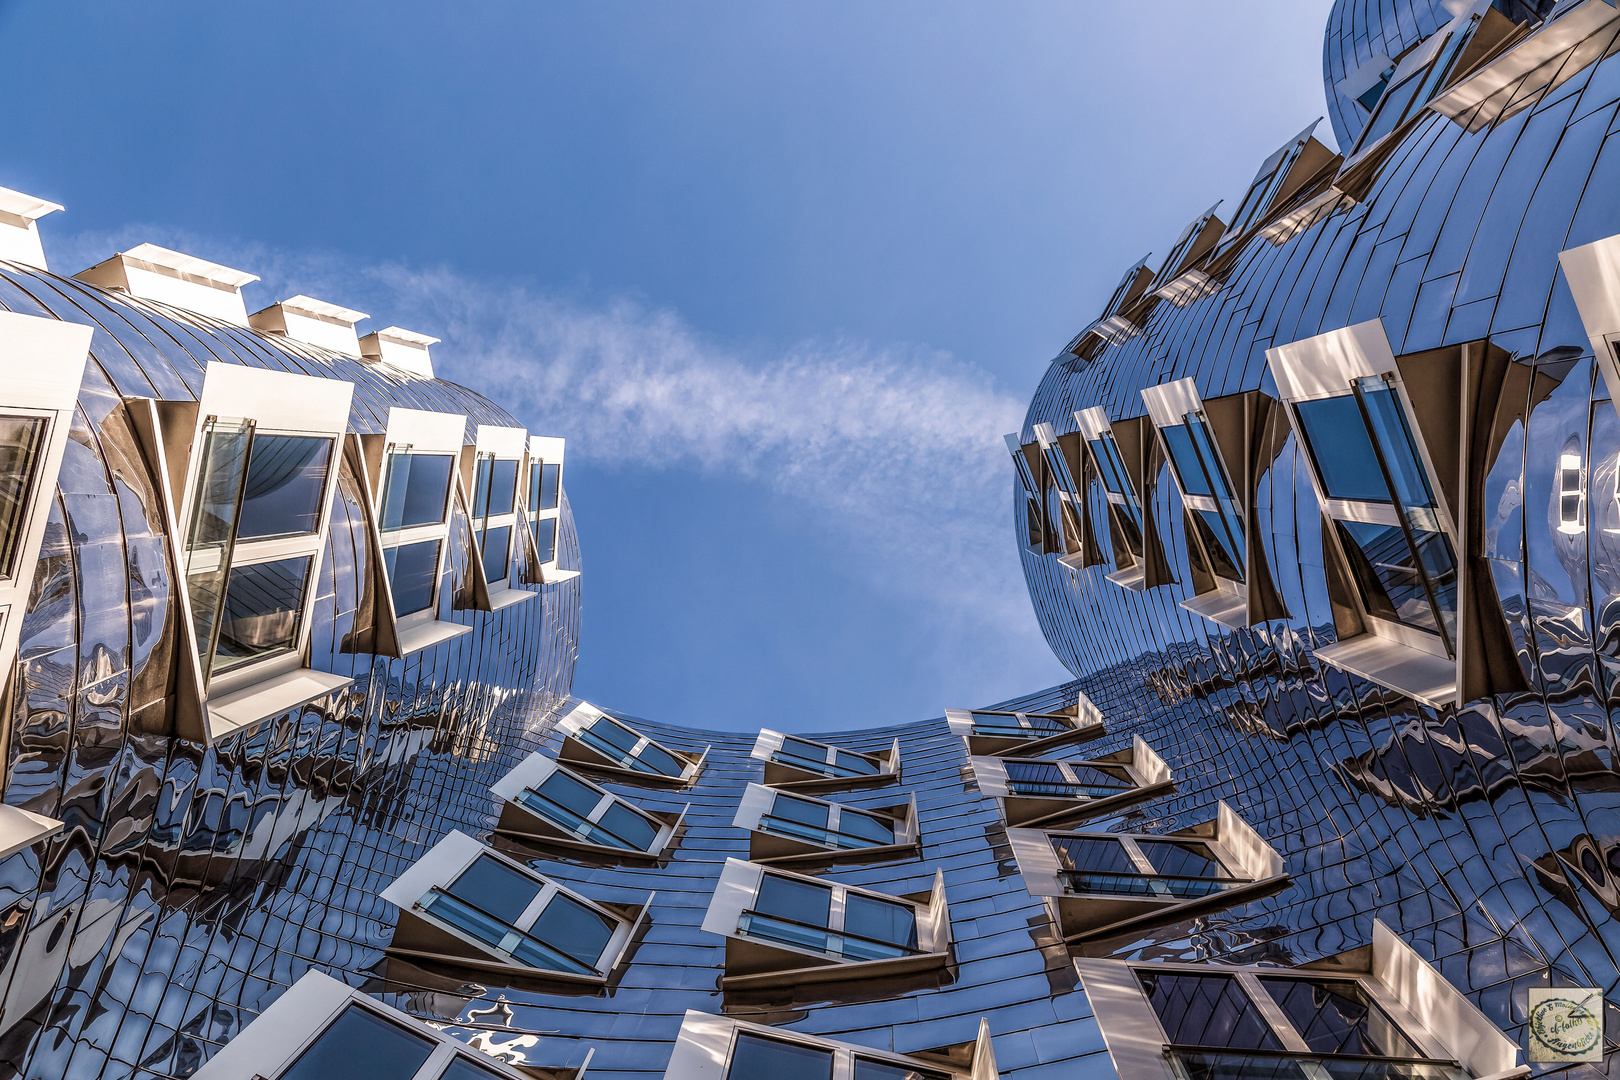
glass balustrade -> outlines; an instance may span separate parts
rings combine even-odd
[[[743,912],[736,931],[743,936],[818,952],[828,956],[853,961],[883,960],[921,954],[921,949],[850,933],[750,910]]]
[[[1119,872],[1065,871],[1060,876],[1066,892],[1073,894],[1134,896],[1148,898],[1194,899],[1225,891],[1247,883],[1239,880],[1181,876],[1154,875]]]
[[[557,948],[488,914],[472,904],[439,888],[435,888],[418,903],[418,908],[435,918],[466,933],[495,950],[506,954],[522,965],[534,968],[583,975],[598,975],[596,969],[574,958]]]
[[[1294,1055],[1283,1052],[1170,1047],[1166,1052],[1177,1074],[1185,1080],[1467,1080],[1467,1073],[1454,1063],[1408,1059],[1388,1059],[1347,1055]]]

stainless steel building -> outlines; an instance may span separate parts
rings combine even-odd
[[[0,636],[7,759],[0,840],[0,1077],[345,1080],[1208,1078],[1439,1080],[1603,1074],[1620,1030],[1620,753],[1610,716],[1620,675],[1620,141],[1620,8],[1606,0],[1339,0],[1328,23],[1323,67],[1337,152],[1305,128],[1259,165],[1255,178],[1139,263],[1049,367],[1011,448],[1016,532],[1037,617],[1074,681],[1015,701],[876,730],[797,735],[686,731],[570,696],[581,580],[557,437],[528,432],[497,405],[433,376],[429,336],[393,326],[361,339],[358,312],[300,295],[249,316],[239,294],[251,275],[144,244],[67,279],[45,270],[34,223],[52,204],[0,192]]]

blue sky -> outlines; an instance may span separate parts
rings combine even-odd
[[[438,335],[438,371],[502,400],[536,431],[569,438],[568,487],[582,538],[586,604],[576,692],[618,709],[697,727],[820,730],[906,721],[1041,688],[1065,678],[1034,623],[1011,534],[1010,469],[999,435],[1016,427],[1046,361],[1095,314],[1125,267],[1148,251],[1165,252],[1183,225],[1218,198],[1236,200],[1265,155],[1324,110],[1319,61],[1328,0],[1169,0],[1156,4],[984,2],[410,3],[67,5],[0,0],[0,33],[11,46],[1,76],[0,183],[68,206],[41,224],[54,269],[70,273],[145,239],[259,273],[249,310],[299,291],[374,313],[362,331],[394,323]]]

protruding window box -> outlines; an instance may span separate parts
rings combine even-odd
[[[1000,1080],[987,1020],[981,1018],[975,1040],[932,1049],[900,1054],[688,1009],[663,1077],[667,1080],[762,1080],[769,1077],[822,1077],[831,1080]]]
[[[1238,966],[1081,958],[1074,962],[1120,1080],[1183,1080],[1187,1077],[1263,1077],[1277,1080],[1346,1077],[1416,1080],[1503,1080],[1530,1075],[1530,1067],[1519,1064],[1520,1048],[1469,1000],[1380,921],[1374,920],[1370,944],[1295,968]]]
[[[1150,295],[1181,308],[1218,290],[1220,286],[1196,267],[1212,252],[1227,227],[1215,214],[1216,206],[1212,206],[1209,210],[1189,224],[1184,230],[1147,289]]]
[[[898,781],[900,772],[900,745],[897,737],[889,750],[881,754],[862,753],[811,740],[762,728],[751,755],[754,759],[764,762],[764,783],[770,786],[803,791],[832,791],[884,785]]]
[[[1082,820],[1113,812],[1174,791],[1173,777],[1167,763],[1139,736],[1133,737],[1133,747],[1109,755],[1080,760],[1037,760],[975,756],[968,759],[982,794],[999,799],[1006,825],[1030,827]]]
[[[1110,582],[1137,592],[1176,581],[1165,557],[1154,518],[1142,509],[1149,502],[1162,457],[1150,418],[1144,416],[1111,423],[1102,407],[1093,407],[1075,412],[1073,417],[1087,446],[1096,476],[1102,485],[1109,510],[1110,536],[1116,570],[1106,576]]]
[[[579,577],[578,569],[563,569],[560,565],[560,542],[561,506],[566,445],[564,438],[531,436],[529,442],[529,475],[525,506],[538,564],[539,584],[556,584]]]
[[[1162,835],[1066,832],[1011,828],[1006,832],[1027,891],[1047,906],[1066,943],[1135,932],[1243,903],[1281,888],[1288,881],[1280,855],[1222,801],[1215,820]]]
[[[1326,183],[1343,159],[1313,137],[1319,118],[1265,160],[1245,194],[1218,244],[1216,256],[1205,269],[1212,278],[1222,279],[1248,240],[1276,218],[1280,212],[1298,199],[1308,198],[1318,183]]]
[[[14,262],[44,270],[48,269],[36,222],[38,218],[63,209],[61,205],[6,188],[0,188],[0,260]]]
[[[945,716],[951,732],[964,740],[970,755],[1020,757],[1041,755],[1059,747],[1088,741],[1106,735],[1106,726],[1097,708],[1084,694],[1080,694],[1073,712],[1046,713],[999,710],[945,710]]]
[[[1620,9],[1606,0],[1573,0],[1521,39],[1522,30],[1508,39],[1511,46],[1431,101],[1428,107],[1475,132],[1507,118],[1541,100],[1548,93],[1612,52],[1613,36],[1620,26]]]
[[[519,483],[527,453],[529,434],[523,429],[478,424],[474,446],[462,449],[462,489],[471,492],[469,514],[479,558],[474,570],[475,590],[480,592],[479,609],[494,612],[534,598],[538,594],[520,587],[511,570],[529,523],[519,512]]]
[[[907,897],[895,897],[728,858],[702,924],[702,930],[727,938],[724,987],[728,989],[758,989],[913,974],[945,967],[951,954],[951,933],[942,872],[937,870],[932,891]]]
[[[355,323],[371,318],[365,313],[300,294],[283,300],[249,316],[248,323],[254,329],[325,348],[357,358],[361,355]]]
[[[697,755],[668,748],[635,730],[629,723],[609,715],[590,703],[581,702],[558,721],[558,729],[565,736],[559,754],[563,764],[618,780],[671,787],[685,786],[693,781],[702,767],[709,747]]]
[[[625,861],[658,861],[673,849],[686,812],[668,813],[647,810],[609,792],[543,754],[532,753],[490,789],[503,803],[496,834],[526,841],[532,845],[571,852],[610,855]]]
[[[489,972],[507,976],[585,985],[606,985],[646,916],[653,896],[637,906],[613,905],[591,901],[454,830],[381,893],[381,898],[399,907],[398,924],[387,953],[418,963]]]
[[[79,280],[136,297],[155,301],[245,327],[249,324],[241,287],[259,280],[258,276],[148,243],[143,243],[74,275]]]
[[[902,804],[878,808],[855,807],[750,783],[745,790],[732,825],[750,830],[750,858],[753,862],[775,864],[883,861],[914,856],[921,850],[915,794]]]
[[[1146,255],[1124,273],[1100,316],[1071,340],[1057,359],[1062,360],[1072,356],[1090,361],[1103,345],[1120,343],[1140,333],[1141,321],[1153,298],[1147,291],[1155,273],[1148,268]]]
[[[219,1050],[193,1075],[199,1080],[360,1080],[379,1075],[375,1070],[386,1062],[388,1080],[583,1080],[585,1068],[517,1068],[473,1048],[449,1034],[312,968]]]
[[[399,371],[422,378],[433,379],[435,375],[430,356],[430,346],[439,343],[440,339],[396,326],[390,326],[367,335],[359,340],[361,357],[375,363],[385,363]]]

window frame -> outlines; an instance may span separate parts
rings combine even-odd
[[[384,951],[412,962],[472,969],[540,980],[604,986],[627,960],[632,943],[649,914],[653,893],[640,905],[620,906],[594,901],[458,830],[452,830],[378,895],[398,909],[394,938]],[[423,902],[437,891],[445,891],[478,860],[490,857],[539,886],[539,890],[515,921],[504,924],[516,933],[530,934],[551,903],[564,897],[615,923],[615,928],[593,966],[594,975],[533,966],[435,915]]]
[[[566,766],[608,776],[615,780],[658,786],[682,787],[692,783],[701,771],[710,747],[697,754],[673,749],[639,731],[635,724],[620,714],[607,712],[588,702],[580,701],[558,720],[556,727],[564,738],[558,756]],[[648,746],[655,747],[677,760],[685,763],[681,777],[672,777],[660,772],[643,772],[610,762],[602,753],[580,739],[578,734],[603,717],[636,734],[640,740],[630,756],[637,756]]]
[[[1009,758],[1005,756],[969,756],[969,762],[981,793],[998,801],[1004,823],[1011,827],[1032,827],[1085,820],[1170,793],[1175,790],[1174,776],[1167,763],[1138,735],[1133,735],[1131,747],[1110,754],[1086,758]],[[1133,784],[1116,794],[1098,797],[1084,795],[1020,794],[1013,791],[1007,775],[1006,762],[1021,764],[1052,764],[1063,768],[1074,765],[1097,766],[1123,769]],[[1066,774],[1066,783],[1079,784],[1071,769]]]
[[[735,858],[726,859],[701,925],[702,931],[726,938],[726,963],[721,988],[734,990],[771,988],[930,972],[947,965],[952,953],[952,932],[942,870],[936,870],[931,888],[926,894],[892,895]],[[830,935],[842,935],[849,896],[911,908],[918,941],[916,950],[894,958],[853,959],[786,941],[746,933],[740,923],[753,910],[767,875],[829,891],[828,926],[821,928]]]
[[[489,788],[502,802],[502,810],[494,832],[500,836],[516,838],[538,846],[607,855],[627,861],[658,861],[667,857],[677,844],[690,803],[675,813],[653,811],[612,792],[553,758],[534,751]],[[655,836],[646,849],[638,850],[593,842],[561,822],[547,818],[520,799],[524,790],[537,791],[540,785],[559,772],[587,786],[598,794],[598,803],[584,819],[599,826],[601,819],[615,805],[623,806],[655,826]]]
[[[1026,757],[1044,754],[1060,746],[1087,742],[1107,735],[1107,728],[1099,709],[1084,693],[1077,691],[1073,712],[993,709],[945,709],[945,717],[950,731],[964,740],[969,754],[981,756]],[[1033,726],[1026,722],[1030,716],[1059,722],[1069,729],[1049,735],[1022,735],[1009,734],[981,731],[975,718],[981,715],[1012,717],[1018,728],[1034,732]]]
[[[529,436],[526,429],[483,424],[477,424],[474,443],[463,447],[460,472],[461,493],[468,517],[468,526],[477,558],[473,573],[477,587],[483,593],[481,609],[493,612],[534,598],[535,593],[517,586],[514,567],[519,565],[520,534],[527,531],[527,523],[522,513],[527,452]],[[476,504],[478,494],[477,473],[483,461],[490,462],[491,476],[496,465],[508,462],[514,463],[513,500],[511,509],[496,513],[482,513]],[[485,548],[488,532],[504,528],[508,530],[503,577],[491,579],[487,574]]]
[[[1032,428],[1043,464],[1043,475],[1046,485],[1042,498],[1045,525],[1052,526],[1052,513],[1055,508],[1060,522],[1055,529],[1058,549],[1056,553],[1061,563],[1075,569],[1103,562],[1091,527],[1089,508],[1084,496],[1086,485],[1088,461],[1084,450],[1079,449],[1079,434],[1059,436],[1051,423],[1036,423]]]
[[[1102,406],[1094,406],[1073,413],[1093,464],[1094,479],[1101,485],[1109,510],[1110,534],[1115,570],[1105,575],[1110,582],[1134,592],[1176,582],[1164,556],[1155,521],[1151,512],[1151,497],[1162,454],[1156,435],[1150,438],[1145,430],[1153,425],[1149,416],[1111,422]],[[1106,479],[1111,469],[1117,472],[1126,492],[1111,492]],[[1106,463],[1094,444],[1101,440],[1115,457]],[[1130,450],[1121,444],[1122,432]]]
[[[560,583],[578,577],[581,571],[575,569],[561,569],[560,564],[561,509],[563,504],[566,440],[562,438],[531,435],[529,439],[527,472],[523,486],[525,510],[538,565],[539,583],[546,584]],[[533,494],[543,490],[544,469],[552,464],[557,468],[557,505],[549,508],[540,506]],[[549,559],[541,558],[540,533],[543,522],[552,534],[551,555]]]
[[[1150,295],[1181,308],[1207,293],[1204,286],[1209,280],[1206,275],[1199,274],[1203,282],[1191,277],[1195,266],[1214,250],[1227,227],[1216,214],[1218,202],[1184,228],[1147,289]]]
[[[525,1076],[495,1056],[480,1051],[442,1030],[455,1025],[431,1025],[340,981],[313,967],[208,1059],[195,1074],[196,1080],[277,1080],[352,1007],[360,1008],[381,1020],[397,1025],[435,1044],[426,1061],[414,1074],[399,1080],[439,1080],[452,1064],[463,1060],[508,1080],[525,1080]],[[588,1051],[583,1066],[558,1073],[576,1078],[583,1074],[593,1051]]]
[[[662,1080],[756,1080],[729,1076],[738,1037],[743,1034],[833,1053],[831,1080],[852,1080],[856,1057],[903,1068],[919,1069],[942,1074],[952,1080],[1000,1080],[987,1019],[980,1017],[974,1039],[944,1047],[914,1050],[907,1054],[873,1048],[691,1009],[686,1011]]]
[[[915,793],[909,794],[907,803],[882,807],[849,806],[800,791],[786,791],[749,781],[743,793],[731,826],[750,831],[749,860],[759,865],[816,864],[889,860],[920,852],[920,834]],[[893,831],[892,843],[841,847],[824,844],[810,838],[770,828],[764,819],[774,816],[776,801],[781,798],[796,798],[821,804],[829,808],[827,832],[838,833],[844,813],[855,813],[882,819]]]
[[[900,780],[900,743],[897,737],[886,754],[857,751],[797,735],[789,735],[762,727],[750,756],[764,763],[764,783],[768,786],[797,791],[832,791],[886,785]],[[787,737],[824,749],[828,754],[823,760],[830,766],[839,752],[859,756],[878,765],[878,771],[872,774],[842,775],[825,772],[814,772],[791,763],[777,760],[775,756],[781,750]]]

